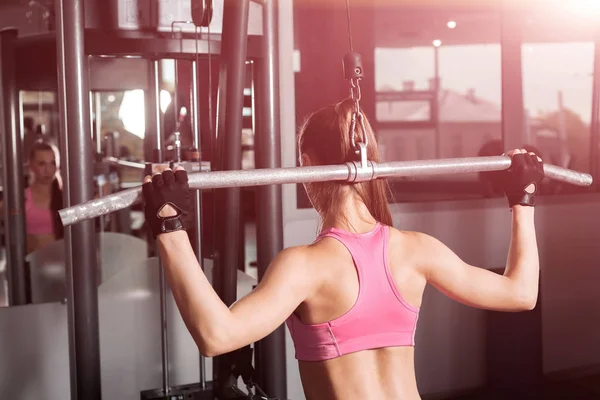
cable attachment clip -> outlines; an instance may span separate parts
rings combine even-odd
[[[364,70],[362,64],[362,57],[359,52],[351,51],[345,55],[343,59],[344,78],[350,82],[350,96],[355,103],[355,112],[360,113],[360,107],[359,102],[361,99],[360,80],[364,77]]]
[[[358,80],[364,77],[363,73],[362,58],[361,54],[355,51],[351,51],[345,55],[343,59],[343,66],[345,79],[350,80]]]
[[[362,153],[366,151],[366,146],[368,146],[368,138],[366,132],[363,115],[360,108],[361,92],[360,81],[364,76],[364,70],[362,64],[362,58],[359,52],[351,51],[343,57],[343,64],[344,76],[350,83],[350,97],[354,103],[354,108],[351,119],[351,125],[350,129],[352,146],[354,147],[356,154],[364,158]],[[357,123],[359,124],[363,135],[363,142],[357,142],[356,139],[356,131]],[[359,146],[360,143],[364,143],[364,146]]]

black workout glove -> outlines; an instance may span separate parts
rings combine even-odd
[[[172,232],[184,229],[183,222],[183,217],[189,213],[190,207],[190,198],[188,180],[187,174],[185,170],[178,170],[174,172],[171,170],[166,170],[161,174],[157,174],[152,177],[152,182],[144,183],[142,187],[145,204],[145,217],[155,238],[159,234]],[[176,215],[167,217],[162,217],[158,214],[166,205],[170,205],[176,210]]]
[[[512,163],[510,168],[502,174],[502,186],[507,197],[510,208],[516,205],[531,206],[535,206],[535,199],[541,182],[544,177],[543,163],[539,160],[537,156],[529,153],[517,153],[512,156]],[[532,184],[534,185],[534,190],[525,191]]]

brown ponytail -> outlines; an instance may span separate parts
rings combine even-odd
[[[337,104],[326,107],[312,114],[301,128],[298,139],[298,147],[301,154],[306,153],[315,165],[335,165],[358,160],[354,149],[350,132],[353,103],[352,99],[347,99]],[[379,179],[370,181],[351,184],[343,182],[318,182],[307,184],[306,188],[312,203],[321,216],[332,210],[340,197],[345,187],[350,186],[362,200],[373,217],[382,224],[392,226],[392,219],[388,203],[389,187],[386,180]],[[373,131],[367,118],[363,115],[365,131],[357,122],[355,138],[357,142],[366,136],[368,138],[367,155],[368,159],[375,162],[380,162],[380,155]]]

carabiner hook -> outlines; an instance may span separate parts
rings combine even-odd
[[[364,118],[362,112],[353,112],[352,114],[350,130],[351,130],[351,139],[352,145],[357,155],[359,154],[361,148],[360,145],[364,143],[364,146],[368,146],[368,138],[366,128],[364,122]],[[356,127],[357,117],[362,131],[362,139],[357,142],[356,139]]]
[[[356,143],[355,139],[356,133],[356,112],[353,112],[351,118],[350,133],[351,131],[351,141],[353,148],[357,149],[356,148]]]

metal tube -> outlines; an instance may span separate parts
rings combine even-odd
[[[1,71],[0,82],[2,89],[2,97],[4,121],[1,127],[4,141],[4,165],[3,169],[4,177],[4,192],[5,233],[7,261],[7,273],[9,292],[9,305],[22,305],[27,303],[27,286],[25,270],[26,240],[25,216],[24,212],[23,151],[21,132],[21,120],[19,92],[16,83],[16,52],[15,43],[17,39],[17,29],[7,29],[0,32],[0,67]]]
[[[334,165],[330,166],[321,166],[261,169],[237,171],[218,171],[206,173],[195,173],[189,175],[189,186],[193,189],[208,189],[234,187],[245,187],[267,185],[317,182],[330,181],[348,181],[352,176],[352,169],[347,165]],[[511,166],[511,159],[506,156],[493,156],[491,157],[475,157],[467,158],[394,162],[377,164],[370,163],[377,178],[393,177],[426,176],[449,174],[470,173],[506,170]],[[64,226],[71,225],[87,219],[93,218],[113,212],[131,206],[141,194],[141,185],[121,192],[64,209],[59,211]],[[578,172],[545,163],[544,168],[545,176],[558,181],[580,186],[590,186],[593,181],[591,174]]]
[[[201,154],[201,145],[199,121],[199,105],[198,66],[196,61],[192,61],[191,101],[192,132],[193,146],[200,156]],[[195,238],[194,249],[201,265],[202,265],[201,242],[201,194],[200,190],[194,193],[195,223]],[[201,156],[198,161],[200,163]]]
[[[147,70],[147,82],[144,93],[145,134],[143,139],[144,155],[144,161],[150,161],[154,160],[155,154],[154,149],[155,145],[154,132],[154,128],[156,125],[155,120],[156,116],[154,111],[155,103],[154,97],[155,93],[154,87],[155,85],[155,72],[156,65],[153,60],[147,60],[146,66]]]
[[[104,137],[105,145],[105,152],[106,156],[114,158],[118,157],[118,139],[119,133],[116,131],[111,131]],[[99,177],[107,186],[109,192],[112,192],[113,176],[114,171],[111,168],[107,168],[104,172],[104,176]],[[118,215],[112,215],[108,220],[108,230],[112,232],[118,232]],[[103,232],[106,221],[101,219],[101,230]],[[102,189],[102,185],[98,184],[101,191]]]
[[[160,101],[161,79],[161,75],[160,60],[152,60],[152,89],[153,93],[154,109],[148,112],[154,112],[155,132],[156,136],[154,141],[156,146],[153,150],[153,160],[158,163],[162,162],[163,156],[163,139],[161,117]]]
[[[84,52],[84,13],[82,0],[61,0],[63,17],[60,30],[59,54],[63,55],[61,71],[69,71],[64,76],[66,99],[62,106],[68,105],[68,110],[63,110],[66,114],[66,127],[70,135],[67,155],[69,174],[69,191],[71,203],[77,204],[93,198],[93,150],[90,131],[90,113],[87,58]],[[96,236],[93,221],[88,221],[73,227],[71,236],[72,264],[78,267],[73,269],[73,289],[75,355],[76,369],[77,391],[71,395],[81,399],[101,399],[101,384],[97,282]]]
[[[95,115],[95,119],[90,121],[91,127],[92,136],[95,140],[96,152],[94,159],[95,161],[100,155],[102,150],[101,143],[100,135],[100,131],[97,127],[97,122],[99,119],[98,112],[99,106],[98,102],[100,93],[94,93],[90,91],[89,95],[90,101],[90,110],[94,110]],[[102,182],[97,175],[98,194],[101,198],[104,194],[105,195]],[[104,215],[99,218],[99,226],[100,224],[99,232],[102,233],[105,229],[106,220]],[[95,139],[94,136],[94,131],[96,131]],[[110,218],[112,220],[117,216]]]
[[[221,74],[222,81],[220,87],[226,89],[225,96],[219,95],[218,132],[218,142],[219,156],[216,161],[223,160],[217,168],[223,170],[241,170],[241,144],[243,93],[245,78],[249,5],[249,0],[225,0],[223,15],[222,57]],[[216,191],[216,203],[225,219],[223,224],[217,224],[218,229],[217,241],[228,248],[222,247],[217,250],[217,264],[216,269],[217,291],[227,305],[231,305],[236,299],[236,282],[237,254],[239,245],[237,232],[239,228],[240,210],[240,189],[229,187],[224,191]]]
[[[159,283],[160,305],[161,333],[161,347],[162,375],[163,393],[168,393],[169,389],[168,352],[168,337],[167,316],[166,312],[167,306],[167,284],[164,271],[162,264],[159,259]],[[154,112],[154,117],[153,121],[155,125],[155,148],[153,149],[154,163],[161,163],[163,159],[162,113],[160,107],[161,74],[160,61],[155,59],[152,63],[152,69],[153,77],[152,84],[153,100],[154,104],[152,104],[153,108],[150,112]]]
[[[102,108],[101,101],[102,97],[100,92],[97,92],[94,94],[95,98],[94,105],[95,103],[95,125],[94,125],[96,133],[96,153],[101,155],[102,151]]]
[[[281,155],[279,109],[279,102],[278,34],[277,29],[278,1],[267,1],[263,6],[263,58],[254,60],[253,100],[255,119],[255,156],[256,168],[281,168]],[[282,190],[280,185],[261,186],[257,191],[257,224],[257,257],[258,279],[262,279],[269,264],[283,248]],[[256,344],[256,366],[260,386],[270,397],[287,398],[286,351],[285,344],[285,329],[283,325]]]
[[[199,97],[198,74],[198,63],[195,59],[192,63],[191,96],[191,110],[192,124],[193,146],[199,154],[198,162],[201,162],[201,143],[199,118],[200,120]],[[202,254],[202,215],[201,192],[198,190],[193,193],[194,215],[195,215],[194,234],[194,239],[193,246],[200,265],[203,269]],[[199,364],[200,384],[202,389],[206,388],[205,358],[200,354]]]
[[[59,122],[59,140],[62,157],[61,161],[61,173],[63,180],[63,205],[68,208],[71,204],[70,196],[69,163],[69,158],[67,157],[69,145],[69,134],[67,120],[66,103],[67,105],[65,60],[64,45],[64,20],[63,3],[60,1],[55,1],[57,57],[57,90]],[[71,394],[71,398],[77,399],[77,367],[75,325],[75,312],[74,301],[75,297],[73,289],[74,285],[72,254],[72,226],[64,226],[64,232],[65,254],[65,272],[68,326],[69,358]]]
[[[223,170],[241,170],[241,134],[243,126],[243,93],[245,82],[246,59],[248,38],[249,0],[224,0],[223,11],[223,30],[221,44],[221,80],[219,86],[219,102],[217,131],[218,153],[216,160],[223,160],[217,168]],[[216,215],[223,219],[223,223],[215,224],[215,251],[213,275],[213,284],[222,301],[229,307],[237,300],[237,268],[239,264],[240,242],[239,232],[241,219],[240,188],[229,188],[215,191],[215,205]],[[214,357],[213,362],[213,373],[217,397],[221,388],[230,377],[230,367],[222,357]],[[221,90],[225,90],[223,97]]]
[[[116,157],[105,157],[103,161],[109,164],[114,166],[121,167],[136,169],[145,170],[145,164],[131,161],[123,160],[120,159]]]
[[[164,271],[162,267],[162,263],[159,262],[159,269],[160,303],[161,333],[161,349],[162,369],[163,393],[168,393],[169,391],[168,354],[167,314],[167,298],[166,300],[167,284]]]
[[[2,166],[1,169],[2,175],[0,184],[4,185],[7,180],[7,171],[8,167],[6,161],[6,157],[2,156],[7,153],[4,139],[7,136],[5,130],[4,103],[2,94],[0,97],[0,154]],[[10,305],[10,290],[9,286],[10,278],[10,268],[8,268],[7,275],[6,286],[4,286],[4,282],[0,279],[0,291],[5,289],[6,299],[6,306]],[[2,40],[0,37],[0,91],[4,91],[3,79],[2,54]],[[2,215],[1,217],[3,221],[8,221],[10,215],[7,207],[2,207]],[[8,237],[8,232],[5,225],[3,229],[4,237]],[[7,255],[7,260],[8,265],[11,265],[11,258]],[[4,243],[8,245],[8,241]],[[4,187],[3,190],[7,190]]]
[[[175,126],[174,131],[177,132],[179,131],[180,106],[179,103],[179,60],[174,59],[174,90],[172,103],[173,105]],[[166,132],[166,136],[169,137],[171,134],[171,132]]]
[[[95,110],[94,95],[95,94],[90,91],[89,96],[90,110]],[[94,138],[94,132],[95,128],[94,121],[91,117],[90,120],[90,131],[92,134],[92,138]]]

